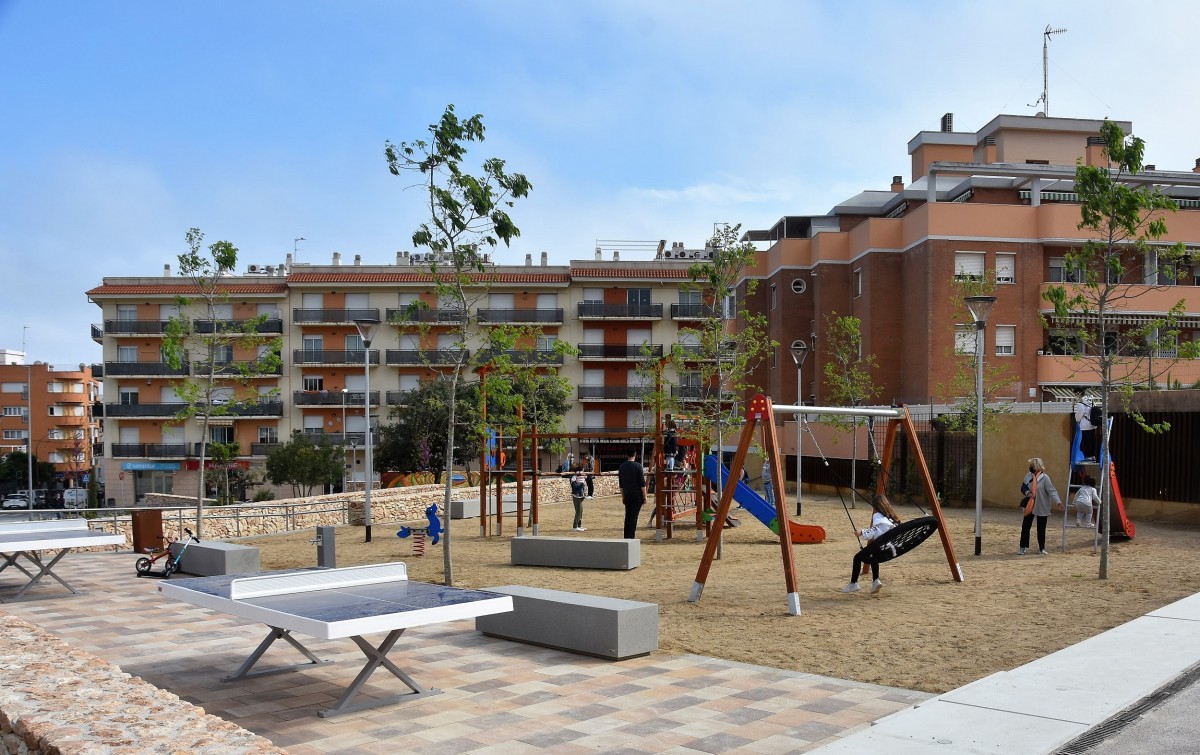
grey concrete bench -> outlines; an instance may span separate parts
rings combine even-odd
[[[474,496],[464,498],[452,499],[450,509],[450,519],[478,518],[480,514],[480,504],[477,492]],[[517,498],[515,493],[503,495],[503,513],[515,513],[517,509]],[[494,516],[496,511],[494,494],[490,492],[487,498],[487,504],[489,516]],[[527,494],[524,501],[524,507],[527,512],[530,506],[530,498]]]
[[[656,604],[516,585],[487,588],[487,590],[513,597],[514,610],[506,613],[476,617],[476,630],[487,635],[599,657],[620,660],[647,654],[658,649],[658,608]]]
[[[640,565],[640,541],[636,539],[610,539],[567,537],[516,537],[511,539],[511,564],[516,565],[542,566],[620,570],[632,570]]]
[[[212,540],[203,540],[199,542],[192,542],[184,553],[180,566],[180,572],[198,576],[208,576],[232,574],[250,574],[260,572],[260,556],[258,547]],[[183,545],[183,540],[171,543],[171,550],[173,557]]]

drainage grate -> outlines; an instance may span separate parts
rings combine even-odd
[[[1167,700],[1175,694],[1200,680],[1200,664],[1196,664],[1188,669],[1173,681],[1131,706],[1123,710],[1055,751],[1053,755],[1084,755],[1137,720],[1143,715]]]

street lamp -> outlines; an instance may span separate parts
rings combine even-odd
[[[365,542],[372,542],[372,520],[370,499],[372,484],[372,443],[370,421],[370,408],[369,404],[370,382],[369,375],[370,361],[369,356],[370,346],[374,333],[380,322],[377,317],[355,319],[354,324],[359,334],[363,344],[365,385],[364,398],[364,414],[366,422],[365,435],[365,491],[364,506]]]
[[[789,350],[797,370],[797,406],[803,405],[803,384],[802,375],[803,365],[809,351],[808,345],[803,340],[794,340]],[[795,416],[796,422],[796,476],[797,480],[796,503],[796,516],[802,515],[801,482],[801,473],[802,415],[798,414]]]
[[[976,325],[976,343],[975,348],[976,370],[976,475],[975,506],[976,510],[975,525],[975,555],[979,556],[982,552],[983,437],[983,419],[984,407],[983,378],[984,334],[987,319],[996,300],[995,296],[968,296],[963,299]]]
[[[341,390],[342,398],[342,445],[343,449],[348,440],[348,435],[346,421],[346,406],[347,396],[349,389],[345,387]],[[343,452],[343,467],[344,471],[343,478],[343,493],[347,492],[347,476],[345,472],[347,465],[345,464],[344,451]]]

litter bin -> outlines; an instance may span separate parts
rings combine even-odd
[[[137,553],[146,553],[148,549],[160,549],[163,545],[162,510],[155,508],[134,510],[131,513],[133,550]]]

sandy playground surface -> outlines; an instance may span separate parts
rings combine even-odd
[[[985,509],[982,557],[974,556],[974,508],[947,508],[944,514],[967,581],[955,584],[937,535],[906,555],[882,565],[882,592],[842,594],[858,544],[838,497],[808,496],[799,521],[825,526],[828,537],[823,544],[794,546],[802,616],[788,616],[779,541],[753,517],[737,510],[742,526],[726,530],[721,559],[713,563],[702,599],[696,605],[686,601],[703,551],[692,530],[677,530],[675,538],[656,544],[643,509],[641,566],[629,572],[511,566],[508,536],[515,534],[515,515],[505,516],[503,536],[479,537],[478,519],[452,521],[455,586],[476,588],[520,584],[658,603],[661,651],[696,654],[930,692],[942,692],[1048,654],[1200,590],[1200,552],[1196,527],[1137,522],[1137,540],[1112,543],[1109,580],[1097,580],[1099,554],[1093,554],[1091,529],[1075,528],[1071,511],[1067,552],[1061,552],[1061,511],[1051,514],[1047,556],[1018,555],[1019,510]],[[412,540],[395,537],[395,524],[376,522],[369,545],[361,527],[339,527],[336,547],[338,566],[405,560],[411,579],[442,583],[443,547],[427,545],[425,557],[414,558]],[[541,506],[540,535],[609,538],[621,537],[622,508],[618,497],[586,501],[583,533],[570,532],[572,508],[568,502]],[[244,540],[260,547],[263,570],[315,565],[316,553],[311,531]],[[870,525],[869,506],[861,502],[850,512],[858,529]],[[904,519],[922,515],[914,505],[897,507]]]

